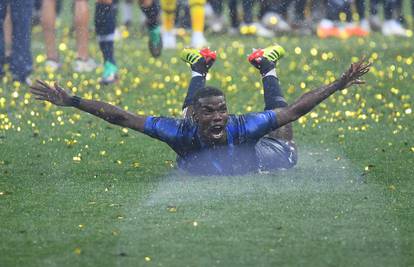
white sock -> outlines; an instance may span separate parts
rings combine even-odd
[[[192,71],[192,77],[200,76],[204,76],[202,74],[194,71]]]
[[[275,68],[272,69],[264,75],[262,76],[264,77],[269,76],[273,76],[277,78],[277,76]]]

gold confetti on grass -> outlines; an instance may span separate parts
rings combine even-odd
[[[176,213],[177,211],[177,207],[173,205],[171,205],[167,206],[167,208],[168,212],[172,213]]]
[[[74,249],[74,253],[77,255],[80,255],[82,252],[81,248],[77,247]]]

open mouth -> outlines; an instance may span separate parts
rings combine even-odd
[[[224,133],[224,127],[220,125],[217,125],[210,128],[210,130],[211,134],[214,139],[218,139],[222,137]]]

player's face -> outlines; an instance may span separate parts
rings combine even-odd
[[[224,143],[226,142],[226,127],[228,119],[228,113],[225,98],[224,96],[211,96],[209,97],[201,98],[195,110],[195,114],[194,118],[198,125],[200,137],[206,142],[211,144]]]

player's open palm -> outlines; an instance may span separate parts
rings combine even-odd
[[[355,63],[352,63],[350,67],[347,71],[343,73],[340,80],[344,83],[344,87],[342,88],[346,88],[351,86],[355,84],[363,84],[366,82],[360,78],[367,73],[370,69],[371,63],[367,62],[365,58],[362,58],[361,60]]]
[[[49,85],[43,81],[39,80],[37,80],[35,84],[30,87],[30,92],[34,95],[36,100],[42,100],[50,102],[55,105],[60,106],[70,106],[71,102],[71,95],[62,88],[56,83],[55,82],[53,87]]]

